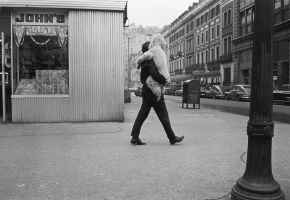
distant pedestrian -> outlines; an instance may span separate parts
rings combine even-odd
[[[142,90],[142,104],[136,119],[135,120],[131,133],[132,138],[130,142],[134,145],[145,145],[146,143],[142,141],[139,137],[141,128],[143,123],[147,118],[152,106],[155,111],[159,119],[163,126],[169,140],[170,144],[174,145],[173,144],[181,142],[184,138],[184,136],[179,137],[175,135],[174,131],[172,130],[169,118],[168,113],[164,99],[164,95],[162,92],[161,95],[160,100],[158,100],[146,83],[146,79],[150,76],[156,81],[163,86],[166,84],[167,80],[163,75],[159,73],[157,68],[152,58],[151,60],[144,60],[140,65],[141,69],[140,78],[143,85]],[[142,53],[148,51],[150,42],[145,42],[142,46]]]

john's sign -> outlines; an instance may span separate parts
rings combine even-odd
[[[26,12],[28,13],[17,13],[15,16],[15,24],[21,25],[20,24],[25,25],[23,24],[36,25],[42,25],[40,24],[47,25],[62,25],[66,24],[66,15],[64,14],[43,13],[30,13]]]

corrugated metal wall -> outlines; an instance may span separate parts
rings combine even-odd
[[[123,105],[124,99],[123,90],[123,71],[124,67],[123,46],[123,13],[90,11],[71,11],[69,14],[69,40],[70,82],[72,105],[72,116],[74,120],[123,120]]]
[[[12,97],[12,120],[16,122],[20,121],[25,122],[40,122],[63,121],[122,121],[124,118],[124,64],[123,13],[115,12],[85,11],[81,10],[69,11],[69,79],[70,93],[68,97],[38,96]]]
[[[69,121],[70,109],[70,98],[62,96],[25,96],[12,96],[12,118],[13,122],[50,122],[65,121]]]

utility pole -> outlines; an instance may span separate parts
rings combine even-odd
[[[271,154],[272,152],[272,138],[274,135],[274,124],[272,120],[272,94],[273,90],[272,73],[272,64],[271,43],[273,12],[273,0],[255,0],[255,9],[254,32],[253,42],[254,42],[252,61],[253,65],[252,70],[252,90],[251,94],[250,113],[247,129],[248,141],[247,161],[244,175],[238,180],[231,193],[231,200],[284,200],[285,197],[279,185],[275,180],[272,174]]]

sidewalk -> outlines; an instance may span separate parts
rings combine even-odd
[[[167,103],[172,125],[177,135],[185,135],[183,144],[170,146],[164,132],[153,110],[147,120],[141,132],[141,137],[147,142],[147,146],[133,146],[129,144],[131,127],[140,106],[141,99],[133,97],[131,103],[126,105],[124,123],[67,123],[45,124],[0,124],[0,199],[7,200],[123,200],[204,200],[215,199],[228,194],[239,177],[243,174],[245,167],[244,161],[247,144],[246,125],[248,117],[221,112],[205,108],[199,110],[181,109],[175,102],[168,100]],[[289,153],[290,147],[289,124],[275,123],[275,136],[273,140],[273,174],[286,194],[286,199],[290,199],[290,166]]]

